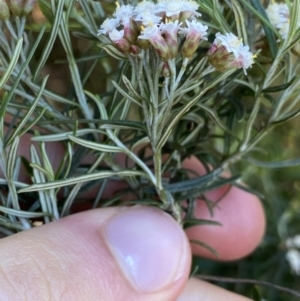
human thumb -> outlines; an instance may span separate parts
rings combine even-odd
[[[22,232],[0,240],[0,292],[1,300],[13,301],[38,300],[71,300],[104,301],[129,300],[150,301],[160,300],[167,301],[176,299],[185,286],[189,272],[191,257],[191,253],[188,241],[182,229],[170,216],[155,208],[136,206],[136,207],[99,209],[78,213],[51,223]]]

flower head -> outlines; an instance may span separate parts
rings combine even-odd
[[[181,27],[179,33],[182,34],[189,36],[190,35],[196,35],[201,37],[201,39],[203,39],[207,40],[207,38],[205,36],[207,35],[207,31],[208,27],[207,26],[202,24],[202,23],[195,20],[192,20],[191,22],[187,20],[185,23],[186,23],[187,27]]]
[[[113,30],[108,33],[110,34],[108,34],[111,41],[116,43],[122,39],[123,39],[124,35],[124,30],[120,30],[114,29]]]
[[[160,57],[164,60],[166,60],[170,58],[170,51],[166,41],[162,36],[159,28],[156,24],[152,26],[146,27],[144,28],[142,34],[137,38],[148,40],[155,49]]]
[[[271,24],[278,30],[283,39],[285,39],[288,37],[290,20],[290,13],[288,5],[285,3],[279,3],[281,4],[275,3],[271,3],[266,10],[266,12]],[[300,26],[300,20],[298,23],[298,29]]]
[[[118,20],[114,18],[107,18],[103,23],[101,26],[100,30],[98,31],[98,35],[105,34],[107,34],[115,29],[119,26],[119,20]]]
[[[213,44],[218,45],[216,46],[222,45],[225,47],[228,52],[232,52],[237,56],[239,49],[242,45],[242,40],[240,39],[238,39],[238,37],[231,33],[225,33],[225,35],[220,34],[222,33],[217,33],[214,41]]]
[[[288,35],[289,31],[289,22],[285,22],[287,23],[281,23],[277,25],[277,30],[278,28],[279,32],[283,39],[286,39]]]
[[[155,14],[156,10],[156,4],[151,1],[145,1],[145,0],[141,2],[137,4],[137,5],[134,9],[134,15],[138,15],[144,13],[144,12],[148,12],[154,14]]]
[[[194,20],[190,22],[188,20],[184,23],[186,23],[187,27],[180,28],[179,34],[183,34],[186,35],[186,38],[182,48],[182,56],[185,58],[190,58],[193,56],[199,45],[200,40],[207,40],[206,36],[208,27],[199,22],[195,20]]]
[[[10,11],[7,3],[6,0],[0,0],[0,20],[7,20],[10,16]]]
[[[127,20],[133,17],[134,11],[133,6],[129,5],[123,5],[119,6],[119,4],[115,12],[114,13],[114,17],[118,20],[122,21]]]
[[[113,43],[121,52],[125,54],[129,54],[131,51],[131,46],[129,42],[124,38],[124,30],[120,30],[114,29],[108,34],[110,39]]]
[[[249,46],[244,46],[241,40],[231,33],[227,33],[224,35],[217,33],[214,41],[208,52],[210,62],[217,70],[222,72],[231,68],[236,68],[238,69],[243,68],[246,75],[246,69],[252,66],[254,62],[253,58],[254,58],[253,54],[249,50]]]
[[[169,47],[171,56],[173,58],[177,56],[178,50],[178,41],[177,34],[181,24],[177,19],[176,21],[172,22],[172,21],[165,23],[161,23],[160,28],[161,31],[164,35],[166,41]]]
[[[245,74],[247,69],[252,66],[252,65],[254,62],[254,58],[253,54],[249,51],[249,46],[245,45],[247,46],[241,46],[238,51],[237,53],[236,60],[231,64],[234,66],[239,69],[243,67]]]
[[[286,258],[289,263],[292,270],[298,275],[300,275],[300,252],[298,250],[294,249],[289,249],[287,253],[286,254]]]
[[[266,12],[271,24],[272,24],[276,29],[279,24],[289,22],[290,16],[289,10],[287,4],[283,3],[277,4],[279,3],[272,3],[267,7]]]
[[[161,21],[161,17],[160,17],[156,15],[151,11],[150,10],[146,10],[137,14],[134,18],[135,21],[140,21],[144,27],[145,26],[159,25],[159,24]]]
[[[164,13],[166,17],[170,18],[170,17],[174,16],[177,17],[183,10],[183,1],[179,0],[161,0],[163,1],[159,1],[157,5],[157,12],[160,13]]]

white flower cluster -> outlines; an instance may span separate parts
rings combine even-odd
[[[242,40],[237,37],[231,33],[227,33],[224,35],[217,33],[214,41],[209,51],[210,56],[210,60],[214,63],[216,68],[221,70],[223,68],[229,67],[229,66],[237,68],[243,68],[246,75],[246,71],[254,62],[253,58],[254,58],[253,54],[249,50],[249,46],[243,45]],[[227,62],[228,66],[224,64],[224,60]],[[232,53],[231,57],[227,55],[229,55]],[[227,56],[227,61],[225,58]]]
[[[197,49],[201,40],[206,40],[208,26],[204,25],[195,18],[201,16],[197,11],[199,5],[195,1],[189,0],[159,0],[156,4],[151,1],[143,1],[136,6],[126,5],[118,6],[112,18],[106,19],[97,34],[106,34],[119,50],[127,55],[133,54],[137,54],[143,49],[147,49],[152,45],[163,61],[175,58],[180,52],[184,59],[189,59],[193,56]],[[245,70],[253,64],[253,56],[248,47],[243,44],[237,37],[230,33],[222,35],[219,32],[212,47],[213,51],[210,50],[208,54],[215,54],[210,61],[213,66],[220,72],[229,68],[242,68]],[[227,62],[228,53],[233,54]],[[223,49],[223,57],[221,51],[216,52],[219,48]]]
[[[287,239],[286,244],[288,250],[286,254],[286,258],[292,270],[298,275],[300,275],[300,235],[297,235],[292,238]]]
[[[279,32],[283,39],[286,39],[288,34],[289,29],[289,25],[290,15],[289,10],[287,4],[283,3],[277,4],[279,3],[272,3],[274,4],[270,4],[266,10],[266,12],[270,21],[270,22],[275,28],[279,30]]]
[[[149,43],[155,48],[162,59],[166,60],[177,55],[178,46],[178,38],[177,34],[181,34],[186,35],[186,40],[193,38],[193,43],[199,44],[200,39],[206,39],[205,37],[208,27],[195,20],[196,16],[202,15],[197,12],[198,6],[196,2],[189,0],[161,0],[156,4],[150,1],[144,1],[140,3],[135,7],[128,5],[118,6],[112,18],[106,19],[97,34],[104,34],[108,35],[111,41],[123,52],[125,50],[130,53],[132,49],[132,45],[135,45],[134,49],[135,51],[139,48],[145,48],[149,47]],[[191,55],[191,49],[187,52]],[[141,40],[149,41],[143,43]]]
[[[150,1],[145,1],[141,2],[135,7],[128,5],[122,5],[117,8],[114,14],[114,18],[108,19],[101,25],[101,28],[98,33],[101,34],[106,34],[117,28],[120,24],[125,26],[131,18],[135,21],[139,23],[144,26],[150,26],[159,25],[164,18],[176,19],[183,18],[187,19],[194,16],[198,16],[201,15],[195,11],[198,9],[198,5],[196,2],[188,0],[176,0],[172,1],[168,0],[160,1],[156,4]]]
[[[270,21],[270,22],[279,32],[283,39],[286,39],[288,35],[289,30],[290,18],[290,13],[288,5],[285,3],[272,3],[267,7],[266,12]],[[300,27],[300,22],[298,22],[298,27]]]

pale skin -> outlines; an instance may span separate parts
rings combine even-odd
[[[126,209],[128,213],[134,210],[139,211],[139,217],[144,214],[146,219],[149,213],[154,212],[151,222],[158,224],[163,223],[168,219],[170,226],[182,240],[170,250],[170,258],[176,249],[180,247],[181,257],[180,263],[184,262],[183,266],[176,270],[170,277],[166,274],[167,279],[162,287],[158,287],[153,291],[144,291],[133,285],[117,262],[108,244],[105,229],[107,223],[122,212],[123,208],[118,207],[90,210],[71,215],[58,221],[23,232],[0,240],[0,300],[11,301],[69,300],[76,301],[116,300],[149,301],[157,300],[164,301],[245,301],[250,299],[222,289],[209,283],[196,279],[188,279],[190,269],[191,253],[201,256],[215,259],[214,255],[199,246],[189,244],[188,239],[194,239],[201,240],[212,246],[220,254],[220,260],[234,260],[244,257],[253,251],[261,241],[265,230],[265,216],[261,203],[257,197],[237,188],[222,187],[216,191],[210,192],[208,196],[211,200],[218,201],[213,219],[221,222],[223,226],[199,226],[190,228],[185,232],[172,220],[160,211],[145,207]],[[201,218],[211,219],[205,204],[199,200],[196,209],[196,217]],[[184,162],[186,168],[192,169],[201,173],[203,169],[202,164],[193,157]],[[63,148],[57,144],[53,144],[48,148],[54,164]],[[20,151],[23,155],[28,156],[28,142],[29,136],[25,136],[22,141]],[[155,233],[151,239],[156,240]]]

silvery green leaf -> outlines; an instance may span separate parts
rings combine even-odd
[[[68,138],[78,144],[91,149],[101,152],[107,152],[111,153],[116,152],[124,152],[124,150],[123,148],[111,145],[98,143],[75,137],[76,136],[68,135]]]
[[[124,61],[128,60],[128,58],[114,46],[110,43],[111,44],[99,44],[98,46],[106,51],[110,56],[115,58],[115,59]]]

